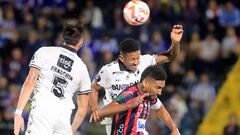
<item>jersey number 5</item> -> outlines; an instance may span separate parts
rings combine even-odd
[[[65,98],[64,95],[64,88],[67,86],[68,82],[63,78],[62,78],[59,76],[54,75],[54,78],[52,82],[54,86],[52,87],[52,91],[56,97],[61,98],[59,99]]]

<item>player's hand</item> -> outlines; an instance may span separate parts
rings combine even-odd
[[[128,108],[133,108],[137,106],[141,103],[142,103],[142,102],[146,96],[149,96],[149,93],[145,93],[133,99],[133,101],[129,103],[130,107]]]
[[[15,114],[14,117],[14,135],[19,135],[21,129],[22,132],[23,130],[24,132],[24,120],[22,116],[18,114]]]
[[[100,113],[98,109],[97,109],[93,111],[92,112],[92,113],[90,117],[90,123],[95,122],[99,122],[103,120],[104,118],[100,116]]]
[[[170,135],[181,135],[178,129],[176,128],[172,130]]]
[[[171,33],[171,39],[174,44],[177,44],[181,41],[183,33],[183,29],[182,25],[174,25],[172,30]]]

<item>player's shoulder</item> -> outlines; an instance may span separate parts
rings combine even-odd
[[[120,95],[126,96],[134,93],[138,92],[137,84],[133,85],[128,87],[119,94]]]
[[[41,47],[36,51],[43,53],[49,53],[49,51],[56,51],[58,47],[50,46],[43,46],[45,47]]]
[[[118,61],[114,61],[110,63],[103,66],[102,69],[110,71],[114,71],[118,69],[119,69],[119,65]]]
[[[135,97],[136,97],[140,94],[138,90],[137,85],[132,85],[134,86],[131,86],[122,91],[117,97],[116,100],[117,101],[121,102],[119,103],[124,103],[130,100]]]
[[[151,58],[157,56],[153,54],[143,54],[145,55],[140,55],[140,59],[146,59]]]

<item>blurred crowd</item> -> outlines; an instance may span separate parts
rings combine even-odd
[[[239,56],[240,52],[240,2],[237,0],[146,0],[151,12],[149,21],[141,26],[136,27],[128,25],[123,19],[122,14],[122,9],[127,0],[63,0],[1,0],[0,3],[0,131],[1,135],[8,135],[12,134],[14,112],[22,84],[28,72],[28,64],[34,52],[39,48],[43,46],[54,46],[62,44],[62,29],[63,23],[72,19],[77,19],[87,26],[88,29],[84,46],[78,53],[88,68],[92,80],[101,66],[117,59],[118,53],[118,43],[125,38],[131,38],[138,39],[141,44],[142,53],[154,54],[166,51],[170,46],[170,32],[173,25],[178,23],[183,25],[184,29],[184,36],[181,46],[181,52],[177,59],[172,62],[163,65],[168,74],[167,84],[160,98],[170,113],[183,135],[193,135],[196,131],[203,118],[211,107],[217,95],[219,88]],[[169,132],[162,122],[151,115],[147,125],[148,131],[153,135],[167,135]],[[88,115],[80,129],[79,134],[83,135],[100,134],[95,126],[88,123]],[[27,108],[23,115],[27,119],[29,109]],[[91,129],[95,129],[98,133],[95,132]]]

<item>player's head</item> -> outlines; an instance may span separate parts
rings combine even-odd
[[[141,77],[140,81],[142,84],[144,91],[149,92],[150,97],[151,96],[154,96],[161,95],[162,90],[165,86],[165,80],[167,79],[167,75],[164,69],[159,65],[152,65],[154,66],[150,66],[145,69],[142,74]]]
[[[71,21],[69,22],[64,25],[63,32],[63,37],[64,43],[67,45],[69,45],[74,46],[79,48],[77,49],[81,48],[84,41],[84,38],[85,30],[84,26],[77,21]]]
[[[140,58],[140,54],[141,54],[140,50],[140,46],[139,42],[133,39],[125,39],[127,40],[123,40],[119,45],[120,52],[120,56],[119,57],[120,61],[122,61],[125,67],[129,70],[133,71],[137,70],[137,66],[139,65],[140,61],[139,62]]]

